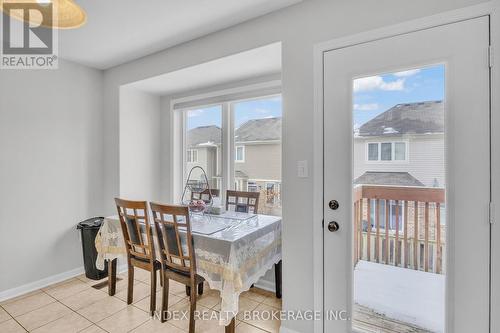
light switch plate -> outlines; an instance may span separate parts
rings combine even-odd
[[[307,178],[308,176],[308,161],[306,160],[302,160],[297,162],[297,176],[300,178]]]

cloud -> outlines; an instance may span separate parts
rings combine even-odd
[[[256,108],[254,111],[261,114],[266,114],[270,112],[270,110],[262,108]]]
[[[361,111],[371,111],[379,109],[379,105],[376,103],[371,103],[369,104],[354,104],[353,106],[354,110]]]
[[[276,95],[276,96],[266,99],[266,101],[273,102],[281,102],[282,98],[281,95]]]
[[[385,81],[381,76],[371,76],[373,77],[368,77],[357,79],[353,81],[353,88],[354,92],[369,91],[374,90],[395,91],[399,91],[404,90],[404,86],[405,80],[404,78],[389,82]]]
[[[422,70],[418,69],[412,69],[414,70],[410,70],[398,72],[393,74],[394,76],[399,77],[407,77],[412,76],[417,74]]]
[[[187,112],[187,117],[190,118],[201,116],[204,112],[204,110],[203,109],[199,109],[197,110],[191,110]]]

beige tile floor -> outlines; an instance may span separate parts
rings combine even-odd
[[[144,332],[179,333],[186,332],[188,328],[188,321],[184,319],[172,319],[164,323],[149,316],[149,273],[136,268],[134,290],[134,302],[130,305],[126,304],[127,277],[125,273],[119,276],[122,280],[118,282],[116,295],[112,297],[107,295],[107,288],[98,290],[91,287],[100,281],[89,280],[84,276],[76,277],[4,302],[0,303],[0,333],[26,332],[47,333],[63,333],[80,332],[85,333],[118,332],[128,332],[139,333]],[[217,291],[209,289],[206,283],[204,295],[198,300],[197,310],[204,310],[209,318],[196,321],[196,332],[211,333],[224,332],[224,327],[219,326],[218,321],[209,316],[220,311],[220,297]],[[276,299],[272,293],[255,289],[242,294],[240,298],[240,311],[277,311],[281,309],[281,300]],[[236,333],[275,333],[279,331],[280,322],[276,320],[248,320],[240,313],[237,318]],[[184,286],[171,280],[169,291],[169,310],[187,310],[189,305]],[[161,303],[160,286],[156,295],[158,310]]]

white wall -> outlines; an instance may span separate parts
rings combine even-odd
[[[81,248],[75,224],[86,218],[101,214],[103,153],[102,145],[103,139],[103,76],[102,72],[60,60],[58,70],[0,70],[0,267],[0,292],[83,266]]]
[[[170,131],[171,125],[170,108],[170,97],[166,96],[161,98],[160,103],[161,110],[160,115],[160,123],[161,129],[160,133],[161,147],[160,145],[161,152],[160,169],[161,178],[160,201],[166,203],[173,203],[180,200],[180,198],[173,198],[172,190],[170,185],[171,169],[171,160],[173,157],[173,153],[171,149],[170,141],[171,135]]]
[[[119,146],[120,156],[120,197],[125,199],[134,200],[159,201],[161,189],[161,162],[160,158],[161,148],[160,120],[161,106],[161,97],[139,91],[133,88],[121,87],[120,92],[120,115],[119,119],[120,129],[120,142]]]
[[[487,1],[481,0],[424,0],[420,1],[400,0],[360,0],[356,1],[338,0],[307,0],[302,3],[239,25],[105,71],[105,127],[108,134],[105,138],[105,190],[104,195],[106,212],[113,213],[112,199],[119,191],[119,157],[118,153],[119,139],[118,117],[119,113],[119,86],[124,84],[204,62],[274,42],[282,41],[282,79],[284,112],[283,133],[283,276],[284,309],[313,309],[313,291],[312,274],[313,270],[312,231],[313,185],[312,178],[297,179],[295,166],[298,160],[313,160],[313,45],[326,40],[478,3]],[[284,327],[301,332],[312,332],[313,322],[283,322]]]

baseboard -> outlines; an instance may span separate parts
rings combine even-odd
[[[0,292],[0,302],[34,291],[48,286],[56,283],[78,276],[84,272],[84,267],[79,267],[72,270],[61,273],[36,281],[17,287]]]
[[[281,326],[280,329],[280,333],[300,333],[300,332],[292,330],[288,328]]]
[[[272,281],[264,280],[262,279],[253,285],[256,287],[264,290],[269,291],[274,293],[275,291],[275,283]]]

